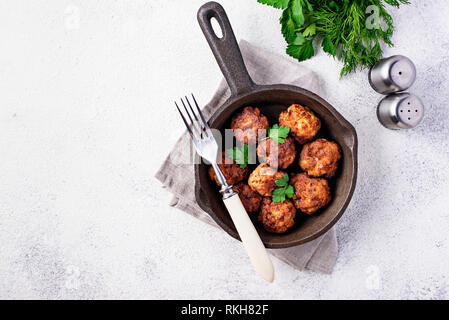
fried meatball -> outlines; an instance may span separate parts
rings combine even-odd
[[[221,163],[217,163],[223,173],[225,177],[227,182],[232,185],[237,183],[241,181],[247,177],[248,173],[248,167],[242,168],[233,160],[229,158],[225,152],[222,152],[221,157]],[[217,185],[220,185],[215,173],[213,167],[209,167],[209,175],[211,179],[215,181]]]
[[[266,197],[263,200],[260,214],[259,219],[262,223],[266,231],[280,234],[285,232],[292,228],[294,224],[294,219],[296,214],[296,210],[292,202],[287,199],[282,202],[272,202],[271,198]]]
[[[297,104],[292,104],[287,110],[281,113],[279,117],[279,121],[280,125],[289,127],[292,136],[301,144],[303,144],[309,141],[316,135],[319,130],[321,126],[321,122],[319,118],[308,108]]]
[[[318,139],[305,145],[302,150],[300,156],[299,164],[302,169],[307,172],[309,176],[319,177],[320,176],[325,176],[329,178],[335,175],[341,155],[338,145],[334,142],[329,141],[325,139]]]
[[[313,178],[309,177],[306,173],[301,173],[292,176],[290,181],[295,190],[295,193],[293,197],[293,201],[296,208],[309,215],[315,212],[329,203],[331,199],[331,195],[327,180],[323,178]]]
[[[267,130],[269,127],[268,118],[259,112],[261,111],[257,108],[249,107],[245,107],[242,112],[239,113],[232,118],[231,124],[231,128],[234,132],[236,139],[240,142],[246,144],[252,144],[258,142],[258,130]]]
[[[259,211],[262,200],[262,198],[258,193],[254,191],[246,184],[242,182],[233,186],[233,190],[238,194],[248,214],[254,213]]]
[[[264,163],[262,163],[251,173],[248,180],[248,184],[251,188],[253,190],[257,192],[263,196],[271,196],[273,191],[276,187],[275,181],[283,176],[285,173],[281,171],[277,171],[277,170]]]
[[[261,161],[269,164],[270,166],[275,167],[282,169],[286,169],[289,165],[293,163],[296,155],[296,151],[294,142],[292,138],[286,137],[284,144],[279,144],[274,140],[270,138],[260,143],[257,148],[257,154],[260,160]]]

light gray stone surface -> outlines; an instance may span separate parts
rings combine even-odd
[[[425,119],[418,128],[408,131],[388,131],[376,120],[375,107],[381,97],[369,87],[366,70],[338,80],[341,64],[321,53],[304,64],[318,73],[323,82],[327,99],[356,127],[359,137],[359,180],[352,202],[337,225],[340,254],[333,274],[327,275],[296,271],[275,259],[276,279],[274,284],[265,283],[252,270],[241,245],[222,232],[204,224],[168,206],[170,196],[152,176],[184,128],[172,104],[180,95],[193,91],[200,102],[207,102],[221,79],[221,74],[196,22],[196,11],[204,1],[3,1],[0,5],[0,164],[0,298],[211,298],[284,299],[350,298],[449,299],[449,128],[448,124],[449,86],[449,2],[412,0],[413,5],[392,11],[397,28],[394,39],[396,46],[385,50],[386,55],[405,54],[417,64],[418,78],[411,91],[421,96],[427,108]],[[249,1],[222,0],[238,38],[243,38],[283,55],[285,45],[277,23],[280,11]]]

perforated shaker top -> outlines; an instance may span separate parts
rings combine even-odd
[[[412,61],[405,57],[403,57],[397,61],[391,66],[390,73],[391,81],[399,87],[403,89],[409,88],[413,83],[416,77],[416,69]]]
[[[397,107],[397,119],[401,122],[406,126],[411,128],[414,127],[420,123],[424,115],[424,106],[420,98],[413,94],[409,94],[409,95],[400,101]]]

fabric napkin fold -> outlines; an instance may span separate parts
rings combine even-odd
[[[190,157],[190,137],[185,133],[180,137],[175,146],[163,163],[155,176],[173,195],[170,205],[183,211],[215,227],[219,227],[208,214],[201,209],[196,202],[194,192],[194,169]],[[319,80],[315,73],[308,69],[283,57],[276,55],[249,43],[242,39],[239,44],[246,67],[254,82],[261,84],[275,84],[279,83],[295,85],[309,90],[323,97],[322,87]],[[268,249],[269,253],[296,269],[301,270],[307,269],[324,273],[331,273],[338,254],[338,249],[335,228],[333,227],[325,234],[318,238],[303,245],[282,249]],[[230,91],[224,79],[223,79],[211,100],[202,110],[207,119],[213,114],[214,110],[223,104],[230,95]]]

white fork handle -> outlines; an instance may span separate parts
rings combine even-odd
[[[267,281],[272,283],[274,279],[274,268],[268,253],[261,240],[240,199],[237,194],[223,200],[226,207],[232,219],[253,266],[259,275]]]

